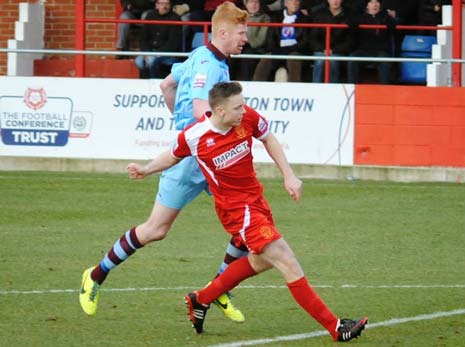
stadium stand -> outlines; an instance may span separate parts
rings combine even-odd
[[[79,30],[79,22],[76,13],[77,4],[84,2],[83,21],[81,22],[85,29],[85,49],[113,51],[117,35],[116,24],[111,20],[118,20],[121,13],[121,8],[119,1],[111,0],[77,0],[71,4],[66,0],[57,0],[53,2],[37,2],[45,7],[44,39],[41,48],[69,50],[76,49],[76,34]],[[97,77],[116,77],[137,78],[136,72],[133,68],[131,59],[124,63],[113,62],[115,56],[110,55],[103,57],[85,56],[86,68],[91,69],[93,65],[97,66],[95,71],[90,70],[91,75]],[[75,56],[68,54],[53,54],[47,53],[43,59],[37,59],[33,64],[34,69],[33,73],[37,75],[66,76],[82,76],[80,69],[69,69]],[[21,18],[19,0],[4,0],[4,5],[10,10],[0,15],[3,20],[0,23],[0,42],[5,42],[14,37],[16,21]],[[431,74],[434,78],[434,82],[427,81],[427,85],[446,85],[450,79],[444,69],[448,67],[444,64],[427,64],[427,80]],[[438,38],[438,44],[433,46],[432,56],[436,58],[435,51],[440,51],[442,58],[458,57],[457,48],[452,54],[452,44]],[[0,74],[21,75],[17,74],[7,73],[7,54],[0,54]],[[453,81],[460,74],[464,80],[463,67],[460,72],[456,69],[458,64],[453,64],[454,71],[452,75]],[[442,32],[447,40],[452,41],[452,31],[439,29],[438,35]],[[28,56],[25,54],[10,53],[19,56]],[[448,10],[449,14],[452,18],[452,10]],[[106,68],[114,64],[114,68]],[[62,62],[68,59],[72,62]]]
[[[412,35],[406,35],[402,41],[401,52],[401,57],[410,58],[431,58],[432,54],[432,48],[433,44],[436,44],[436,36]],[[404,83],[415,83],[426,84],[426,69],[427,63],[417,62],[402,62],[400,66],[400,80]]]

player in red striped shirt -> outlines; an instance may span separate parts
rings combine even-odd
[[[263,195],[263,187],[257,178],[253,167],[252,144],[253,137],[260,140],[282,173],[285,188],[294,200],[300,201],[302,182],[293,172],[277,139],[269,131],[268,121],[256,112],[245,105],[241,85],[236,82],[220,82],[209,91],[209,102],[212,111],[204,114],[197,122],[186,128],[180,133],[171,151],[165,152],[143,167],[133,163],[128,165],[129,176],[134,179],[139,179],[172,166],[187,156],[195,156],[207,180],[215,201],[216,212],[226,231],[234,236],[239,235],[250,251],[248,257],[241,258],[230,264],[224,272],[203,289],[189,293],[185,298],[190,318],[197,333],[202,333],[204,320],[210,304],[221,294],[230,290],[246,279],[274,267],[280,272],[296,302],[326,329],[336,341],[347,341],[359,337],[367,322],[367,317],[358,320],[340,319],[333,314],[309,284],[300,265],[293,252],[275,226],[270,208]]]

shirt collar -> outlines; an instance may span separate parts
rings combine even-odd
[[[206,47],[214,54],[217,59],[221,61],[222,60],[227,60],[227,57],[214,46],[211,42],[211,41],[207,43]]]

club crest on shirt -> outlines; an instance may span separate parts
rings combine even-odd
[[[207,76],[206,74],[197,73],[194,77],[193,86],[193,88],[204,88],[205,84],[206,84]]]
[[[259,230],[260,234],[266,239],[271,239],[273,237],[274,233],[273,229],[267,225],[263,225],[265,226],[261,226]]]
[[[241,125],[240,125],[236,127],[235,128],[235,132],[238,138],[241,139],[247,136],[247,132],[245,128]]]
[[[281,31],[282,33],[282,37],[286,39],[289,38],[293,38],[295,35],[295,28],[293,27],[283,27]]]

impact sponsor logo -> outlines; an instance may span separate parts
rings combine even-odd
[[[23,96],[0,96],[0,123],[1,137],[3,144],[7,145],[24,146],[56,146],[58,147],[67,145],[69,137],[77,137],[81,138],[88,137],[90,132],[92,116],[90,112],[73,112],[73,103],[71,99],[67,97],[50,97],[44,88],[27,88]]]
[[[239,144],[233,148],[213,158],[213,162],[217,170],[218,169],[222,169],[227,168],[246,156],[250,153],[250,148],[247,141],[243,141],[243,142]]]

